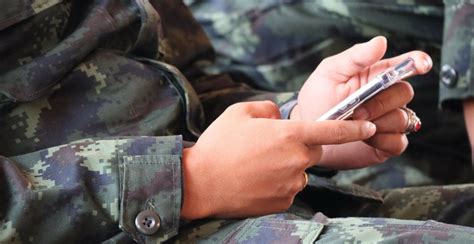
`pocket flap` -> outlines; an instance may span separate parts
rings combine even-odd
[[[323,224],[308,220],[297,220],[283,219],[277,215],[271,215],[250,219],[245,220],[240,226],[226,236],[223,243],[314,243],[320,234],[324,226]]]

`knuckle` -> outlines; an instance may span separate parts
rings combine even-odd
[[[311,153],[306,149],[302,149],[304,150],[300,150],[300,151],[295,158],[297,158],[296,159],[298,166],[305,167],[306,167],[311,160]]]
[[[296,141],[297,137],[296,133],[289,127],[286,127],[279,131],[279,135],[280,141],[287,143],[288,142],[292,142]]]
[[[347,133],[347,129],[344,127],[340,125],[337,125],[332,128],[332,135],[335,140],[340,143],[345,141]]]

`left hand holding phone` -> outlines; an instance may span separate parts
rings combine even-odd
[[[358,89],[384,70],[401,62],[410,56],[414,60],[416,68],[412,75],[424,74],[432,68],[432,61],[428,54],[421,51],[412,51],[393,58],[381,60],[387,48],[387,40],[383,37],[376,37],[368,42],[356,45],[341,53],[323,60],[306,82],[300,92],[297,105],[291,114],[291,119],[302,120],[314,120]],[[366,102],[354,111],[353,119],[374,121],[377,127],[377,133],[370,139],[365,142],[356,142],[340,145],[323,146],[324,152],[319,165],[331,168],[342,169],[359,168],[382,162],[390,157],[401,154],[409,143],[403,131],[407,123],[407,118],[399,108],[406,105],[414,97],[413,89],[409,83],[402,81],[393,85]]]

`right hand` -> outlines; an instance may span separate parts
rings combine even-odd
[[[277,106],[272,102],[251,102],[235,104],[231,106],[207,128],[194,146],[184,149],[183,156],[183,203],[181,214],[184,219],[195,219],[207,217],[241,217],[261,215],[283,211],[290,207],[296,194],[304,187],[304,171],[318,162],[322,153],[321,145],[330,144],[338,144],[367,139],[375,133],[375,126],[367,121],[300,121],[280,120],[280,114]]]

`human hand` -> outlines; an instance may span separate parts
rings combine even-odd
[[[314,120],[386,69],[403,61],[409,56],[415,60],[416,71],[413,75],[426,73],[431,69],[432,63],[431,59],[426,53],[419,51],[414,51],[389,59],[380,60],[385,53],[387,46],[386,39],[382,37],[377,37],[366,43],[356,45],[341,53],[323,60],[306,82],[300,92],[297,105],[291,115],[291,119]],[[405,106],[413,97],[413,90],[409,83],[402,81],[393,85],[362,105],[355,112],[352,118],[373,121],[377,127],[377,133],[370,139],[364,142],[355,142],[342,145],[324,146],[324,152],[321,159],[320,166],[338,169],[359,168],[382,162],[392,156],[399,155],[406,149],[408,142],[404,132],[407,126],[408,121],[406,113],[399,108]]]
[[[280,120],[280,113],[278,107],[273,102],[252,102],[236,104],[231,106],[207,128],[194,146],[184,149],[183,156],[183,196],[182,217],[186,219],[194,219],[212,216],[227,217],[239,217],[260,215],[282,211],[286,210],[292,203],[295,196],[305,186],[304,171],[320,160],[322,144],[335,144],[367,139],[375,133],[375,126],[367,121],[325,121],[321,122]]]

